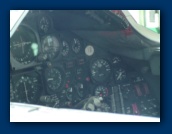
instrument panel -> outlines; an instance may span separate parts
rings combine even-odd
[[[74,108],[78,109],[83,102],[85,102],[83,107],[87,110],[129,114],[159,116],[159,113],[154,112],[158,109],[157,101],[151,95],[148,84],[145,81],[141,74],[126,64],[121,56],[112,54],[107,50],[100,48],[97,44],[93,44],[90,42],[69,31],[56,31],[53,27],[53,23],[51,18],[46,16],[40,15],[38,18],[36,25],[30,23],[26,24],[21,24],[10,41],[10,60],[12,68],[11,72],[10,89],[10,101],[34,104],[37,104],[60,108]],[[100,99],[92,98],[96,104],[86,103],[88,101],[92,102],[87,98],[94,97],[92,96],[102,98]],[[147,100],[151,101],[151,105],[147,105]]]

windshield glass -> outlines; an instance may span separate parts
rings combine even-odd
[[[15,24],[22,14],[23,14],[24,10],[10,10],[10,31],[12,29]]]
[[[137,23],[159,34],[160,34],[160,10],[128,10]]]

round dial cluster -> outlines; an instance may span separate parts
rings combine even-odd
[[[22,64],[26,65],[34,61],[38,54],[38,50],[39,48],[38,43],[38,39],[35,32],[29,27],[24,25],[21,25],[14,34],[10,40],[10,50],[11,54],[15,60]]]
[[[13,87],[14,88],[10,89],[10,93],[12,98],[10,98],[12,101],[28,103],[36,103],[38,100],[40,95],[41,89],[42,84],[41,83],[39,77],[38,77],[39,75],[35,73],[30,73],[32,74],[25,74],[17,76],[14,76],[12,80],[13,82]]]
[[[81,48],[81,43],[79,39],[75,38],[74,38],[72,42],[72,50],[77,54],[80,52]]]
[[[69,52],[69,43],[68,45],[67,41],[62,41],[62,51],[61,52],[63,56],[67,56]]]
[[[121,68],[115,68],[114,71],[114,76],[116,81],[119,82],[124,81],[126,78],[126,73],[125,69]]]
[[[46,33],[50,30],[51,26],[51,22],[49,17],[44,15],[40,17],[39,16],[38,22],[38,26],[40,31],[44,33]]]
[[[62,76],[61,71],[57,68],[49,68],[51,69],[47,69],[45,73],[46,77],[47,86],[50,92],[51,92],[55,93],[59,91],[62,84]]]
[[[43,40],[42,42],[43,52],[47,55],[48,59],[53,59],[59,54],[60,50],[60,43],[58,39],[54,36],[46,36]]]
[[[98,82],[103,82],[109,78],[111,74],[111,70],[110,65],[106,60],[102,59],[99,59],[95,60],[93,63],[92,61],[91,68],[91,74],[93,79]]]
[[[95,90],[95,95],[101,97],[107,97],[108,95],[108,88],[104,86],[98,86]]]

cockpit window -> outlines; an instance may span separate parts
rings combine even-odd
[[[130,13],[137,23],[159,34],[160,34],[160,10],[129,10]]]

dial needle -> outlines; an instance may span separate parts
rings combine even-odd
[[[29,101],[27,91],[25,81],[24,83],[24,87],[26,95],[26,98],[28,102],[29,103],[31,102]]]
[[[22,49],[22,53],[24,54],[24,46],[23,41],[21,35],[20,37]]]
[[[117,80],[121,79],[122,72],[121,71],[117,78]]]

